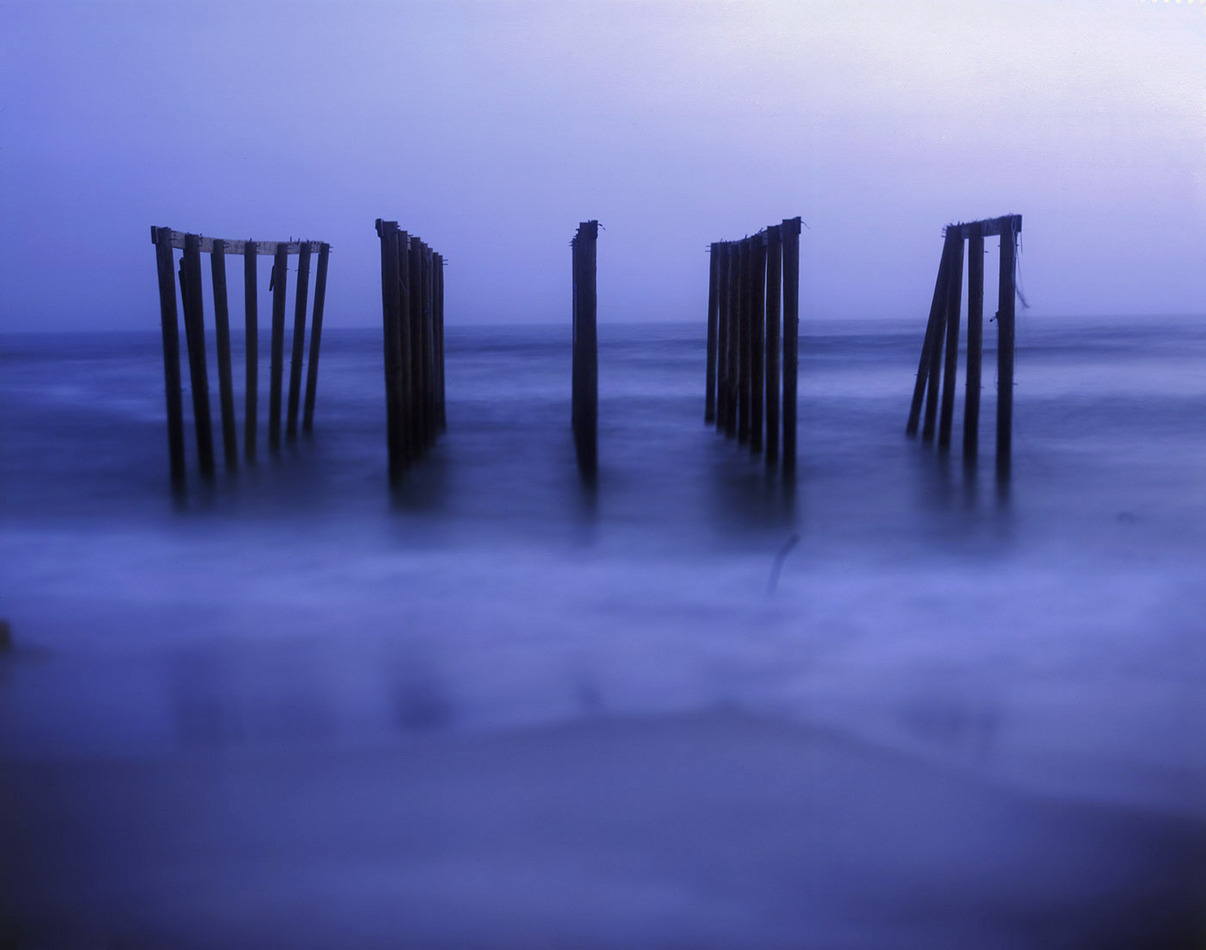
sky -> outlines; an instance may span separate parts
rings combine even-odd
[[[0,330],[151,329],[159,323],[151,224],[227,238],[308,238],[332,243],[326,325],[373,326],[381,319],[376,217],[394,220],[445,255],[447,323],[565,322],[570,320],[570,240],[580,220],[599,219],[599,322],[706,319],[709,242],[742,237],[787,217],[802,216],[801,319],[913,318],[925,324],[946,222],[1022,214],[1021,286],[1034,314],[1206,314],[1206,0],[789,0],[610,0],[226,2],[0,0]]]

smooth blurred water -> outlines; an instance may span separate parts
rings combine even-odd
[[[169,492],[161,356],[157,334],[0,335],[0,616],[11,624],[14,648],[0,655],[0,851],[0,938],[30,946],[395,945],[403,933],[414,946],[1106,946],[1182,946],[1197,933],[1206,805],[1204,616],[1206,563],[1206,321],[1185,319],[1074,320],[1022,315],[1018,328],[1013,478],[994,479],[995,353],[986,352],[979,467],[962,466],[959,413],[950,458],[903,435],[922,329],[869,320],[802,327],[798,474],[790,485],[703,422],[703,338],[698,326],[603,326],[600,331],[600,479],[592,489],[578,479],[569,424],[569,331],[550,327],[450,327],[447,342],[448,433],[394,493],[387,488],[382,364],[376,332],[329,330],[324,337],[315,432],[271,458],[261,444],[259,463],[204,486],[196,477],[189,429],[190,484],[182,499]]]
[[[1078,794],[1201,810],[1203,568],[1206,559],[1205,326],[1189,319],[1076,320],[1022,316],[1018,339],[1013,476],[1006,494],[993,482],[994,353],[986,352],[979,469],[962,468],[959,414],[951,459],[903,436],[920,335],[917,328],[872,322],[805,325],[801,342],[799,472],[791,491],[749,454],[702,424],[703,339],[695,326],[604,326],[600,333],[600,480],[592,492],[578,480],[569,428],[567,331],[548,327],[451,327],[447,343],[448,433],[393,497],[387,489],[381,359],[375,332],[331,330],[324,339],[315,434],[206,488],[195,476],[190,428],[190,485],[182,504],[168,492],[161,356],[155,333],[0,337],[1,606],[19,647],[46,660],[10,670],[0,742],[8,755],[30,756],[311,734],[363,742],[413,720],[474,729],[576,716],[586,707],[622,712],[705,709],[722,702],[834,725],[922,755],[987,762],[1010,780]],[[796,534],[772,592],[774,558]]]

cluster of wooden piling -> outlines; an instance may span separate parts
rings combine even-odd
[[[906,430],[912,437],[921,425],[922,440],[933,441],[937,422],[938,451],[948,452],[951,444],[959,346],[960,304],[963,276],[964,240],[968,245],[968,304],[967,371],[964,413],[963,458],[970,464],[977,458],[983,328],[984,237],[1000,236],[1000,254],[997,323],[998,327],[998,377],[996,467],[998,476],[1007,477],[1010,471],[1015,323],[1015,281],[1016,239],[1022,228],[1021,215],[1010,215],[997,218],[949,225],[945,230],[944,243]],[[939,387],[941,386],[941,409],[939,414]]]
[[[796,460],[796,401],[798,358],[799,252],[800,218],[796,216],[739,241],[713,243],[710,247],[710,276],[708,310],[705,421],[757,454],[764,451],[768,470],[780,465],[785,477],[794,474]]]
[[[258,360],[257,256],[272,255],[272,316],[268,432],[268,448],[274,453],[280,448],[284,337],[288,256],[298,255],[291,367],[285,430],[286,439],[296,439],[305,342],[311,254],[318,253],[311,322],[310,345],[302,425],[304,433],[312,430],[329,250],[328,243],[310,241],[264,242],[210,238],[153,226],[150,233],[156,249],[167,404],[171,480],[176,487],[185,483],[185,446],[173,250],[182,250],[178,275],[188,357],[199,470],[203,478],[213,478],[215,470],[204,327],[202,252],[210,255],[225,469],[237,471],[239,451],[233,393],[229,315],[225,262],[227,253],[244,258],[245,353],[245,409],[243,451],[247,462],[255,461],[257,436]]]
[[[399,229],[397,222],[377,219],[376,227],[381,243],[381,263],[389,476],[392,484],[396,484],[410,465],[422,456],[446,427],[444,368],[444,307],[443,258],[417,237]]]
[[[597,432],[598,398],[597,374],[596,253],[599,222],[592,220],[580,224],[571,244],[573,277],[572,308],[573,337],[572,354],[572,423],[579,469],[586,477],[593,477],[597,471]]]

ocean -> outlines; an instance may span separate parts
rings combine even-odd
[[[600,325],[599,479],[592,488],[578,478],[570,429],[568,326],[449,326],[446,344],[447,432],[394,493],[388,485],[380,331],[331,328],[324,332],[314,433],[231,474],[198,480],[191,427],[187,492],[170,492],[159,333],[0,334],[0,610],[13,642],[0,661],[0,944],[16,946],[813,947],[1191,947],[1206,936],[1206,646],[1206,319],[1018,315],[1012,478],[994,478],[995,326],[987,325],[979,466],[961,464],[962,372],[951,456],[903,435],[924,326],[877,320],[801,320],[798,471],[790,485],[703,421],[704,342],[701,325]]]

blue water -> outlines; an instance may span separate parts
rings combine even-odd
[[[1013,474],[1006,488],[994,480],[995,353],[986,352],[979,468],[963,469],[958,412],[951,458],[903,436],[922,327],[882,321],[804,322],[801,341],[798,474],[790,486],[703,423],[703,335],[695,325],[601,326],[598,486],[591,491],[578,479],[569,424],[569,331],[559,327],[449,327],[447,342],[447,433],[394,494],[388,491],[379,333],[331,328],[324,337],[314,435],[206,487],[197,477],[189,428],[189,486],[182,500],[169,492],[161,353],[157,334],[0,335],[0,616],[9,621],[15,646],[0,668],[0,755],[10,762],[138,761],[213,751],[258,755],[277,748],[391,748],[401,735],[481,736],[581,722],[584,717],[680,716],[736,709],[767,721],[823,728],[932,768],[955,769],[1005,789],[1199,820],[1206,817],[1203,696],[1206,541],[1206,319],[1077,319],[1019,316]]]

